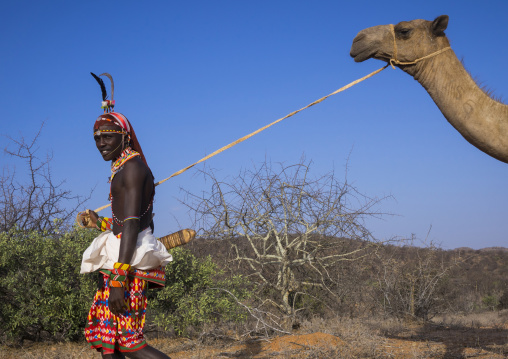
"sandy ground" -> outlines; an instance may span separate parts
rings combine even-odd
[[[270,339],[252,339],[244,341],[235,341],[231,338],[201,342],[188,339],[151,339],[150,344],[168,354],[173,359],[236,358],[273,358],[277,359],[288,358],[482,358],[508,358],[508,329],[503,327],[490,328],[442,327],[437,326],[430,327],[417,326],[409,330],[405,330],[397,335],[349,337],[346,341],[334,335],[321,332],[283,336]],[[28,344],[21,348],[0,347],[0,359],[14,358],[101,358],[98,354],[91,350],[83,343],[43,344]]]

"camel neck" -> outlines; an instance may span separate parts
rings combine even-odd
[[[450,124],[461,133],[466,140],[487,154],[503,162],[508,163],[508,106],[494,100],[485,93],[475,82],[452,51],[446,51],[438,56],[421,62],[413,66],[408,66],[402,69],[414,77],[427,91]]]

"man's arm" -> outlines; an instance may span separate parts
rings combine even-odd
[[[143,189],[147,174],[146,169],[139,162],[129,161],[124,166],[121,179],[120,187],[118,191],[123,210],[124,219],[122,230],[122,235],[120,245],[118,262],[126,264],[130,264],[136,247],[137,238],[140,227],[140,221],[141,207],[143,196]],[[124,292],[125,288],[121,288],[110,287],[109,309],[116,315],[123,314],[125,309]]]
[[[123,185],[121,190],[123,195],[123,213],[124,217],[118,262],[130,264],[134,252],[136,247],[137,238],[140,227],[140,220],[142,199],[143,195],[144,183],[146,179],[146,172],[138,167],[143,167],[138,163],[133,161],[126,163],[123,172]]]

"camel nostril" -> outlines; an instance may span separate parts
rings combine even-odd
[[[353,43],[353,44],[357,42],[359,42],[363,40],[366,36],[365,34],[361,33],[360,33],[354,38]]]

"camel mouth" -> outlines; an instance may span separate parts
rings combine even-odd
[[[364,52],[366,51],[360,52],[356,52],[352,50],[351,49],[350,55],[354,60],[355,62],[359,63],[367,60],[371,58],[372,58],[372,54],[369,54],[369,52]]]
[[[366,39],[366,35],[361,32],[354,38],[350,52],[350,56],[354,59],[355,62],[362,62],[371,58],[375,55],[370,48]]]
[[[370,48],[361,45],[361,43],[357,42],[358,43],[353,43],[353,44],[350,51],[350,55],[354,60],[357,63],[365,61],[373,57],[375,55],[368,49]]]

